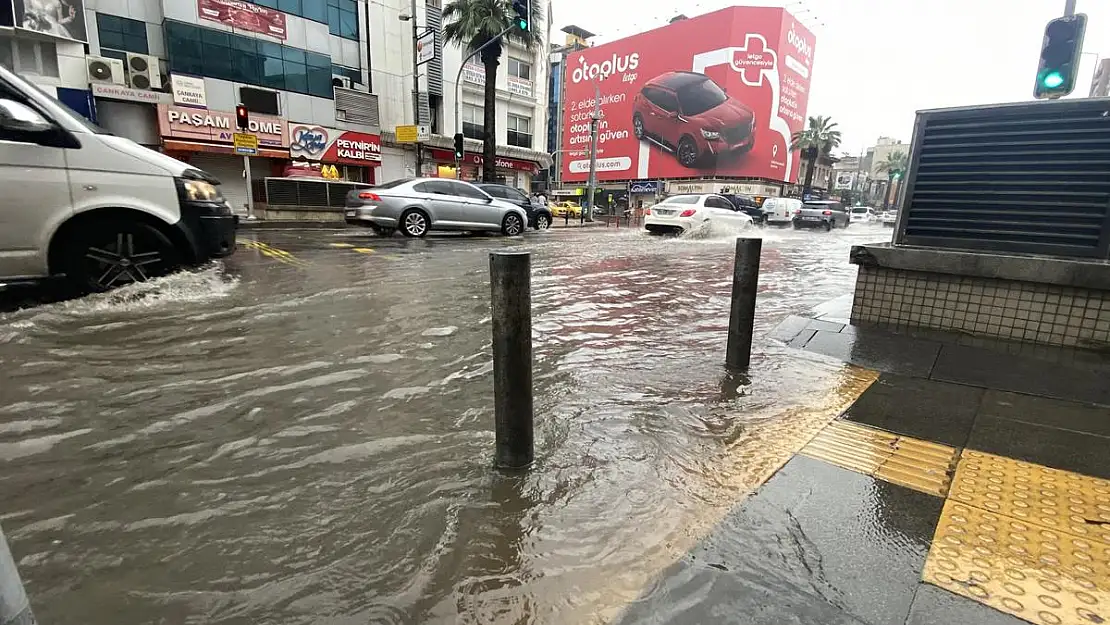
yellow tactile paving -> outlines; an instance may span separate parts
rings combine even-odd
[[[845,421],[835,421],[821,432],[799,453],[922,492],[943,497],[948,492],[951,472],[956,460],[957,449],[950,447],[895,434]]]
[[[1033,623],[1048,625],[1087,625],[1110,622],[1110,544],[1066,533],[976,507],[992,500],[974,496],[969,505],[950,497],[946,502],[926,562],[923,577],[925,581]]]
[[[1110,545],[1110,481],[1095,478],[971,450],[965,450],[957,467],[950,498],[993,512]]]

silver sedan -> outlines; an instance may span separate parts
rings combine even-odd
[[[519,236],[525,231],[528,214],[521,208],[508,202],[494,198],[472,184],[458,180],[435,178],[414,178],[397,180],[367,189],[359,189],[349,192],[346,199],[345,218],[347,223],[371,227],[379,234],[387,236],[399,229],[407,237],[423,237],[432,230],[452,231],[497,231],[508,236]]]

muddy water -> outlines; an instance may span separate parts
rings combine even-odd
[[[814,406],[832,409],[861,379],[836,363],[809,358],[758,337],[750,379],[730,377],[722,371],[732,249],[729,239],[667,240],[601,229],[549,232],[514,241],[495,238],[381,242],[340,233],[292,232],[245,235],[266,245],[244,248],[224,265],[105,295],[0,314],[0,516],[42,623],[605,623],[789,452],[774,428],[828,417]],[[537,465],[527,476],[504,476],[491,471],[492,424],[487,251],[521,244],[533,251]],[[845,233],[768,232],[764,244],[757,334],[761,337],[781,319],[851,290],[855,269],[846,263],[849,245],[889,237],[889,230],[856,228]],[[295,263],[258,250],[287,250]],[[336,245],[373,246],[370,253]]]

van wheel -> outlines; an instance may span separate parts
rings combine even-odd
[[[132,283],[142,282],[168,274],[181,268],[183,264],[180,252],[165,234],[153,226],[143,223],[120,221],[114,221],[97,224],[76,234],[67,251],[65,259],[65,273],[72,284],[82,292],[102,292]]]

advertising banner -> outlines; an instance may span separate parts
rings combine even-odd
[[[78,41],[84,43],[88,40],[85,16],[85,0],[13,0],[13,21],[15,27],[51,36]]]
[[[540,170],[539,165],[535,162],[507,157],[496,157],[494,166],[498,169],[508,169],[536,174]],[[433,160],[445,162],[454,162],[454,154],[451,150],[432,149],[427,150],[431,155]],[[468,152],[464,154],[463,162],[464,166],[477,166],[484,164],[484,157],[480,154]]]
[[[842,189],[850,189],[853,185],[855,176],[855,172],[846,171],[836,172],[836,177],[835,188],[839,190]]]
[[[233,144],[233,137],[237,132],[234,112],[214,111],[160,104],[158,108],[158,119],[161,136],[165,138],[195,140],[229,144]],[[250,114],[249,132],[257,136],[259,146],[266,148],[285,148],[289,146],[285,119],[259,114]]]
[[[420,65],[428,62],[434,59],[436,54],[435,43],[435,37],[436,31],[429,29],[417,39],[416,45],[417,47],[417,64]]]
[[[285,13],[254,4],[245,0],[198,0],[198,14],[200,18],[224,24],[241,30],[268,35],[283,40],[287,39],[287,23]]]
[[[374,166],[381,162],[381,140],[379,135],[301,124],[290,124],[290,157],[295,158],[302,157],[311,161],[370,166]]]
[[[561,172],[566,182],[586,181],[589,169],[590,121],[597,105],[599,112],[597,175],[599,180],[663,179],[714,176],[758,177],[787,182],[796,181],[801,158],[788,150],[791,134],[804,128],[815,45],[815,36],[784,9],[769,7],[732,7],[571,54],[565,67],[565,113],[562,149],[569,151]]]

